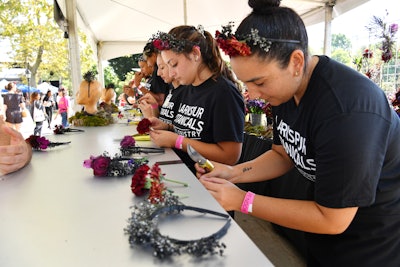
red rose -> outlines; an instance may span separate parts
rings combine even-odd
[[[92,161],[92,165],[93,171],[95,176],[107,176],[108,172],[108,167],[111,161],[110,157],[101,156],[94,158]]]
[[[146,118],[143,119],[139,122],[137,126],[137,130],[139,134],[145,134],[149,132],[150,131],[151,121]]]

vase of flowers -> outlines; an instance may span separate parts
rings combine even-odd
[[[253,100],[248,100],[246,106],[249,117],[250,123],[254,126],[259,126],[257,125],[266,126],[267,122],[266,117],[266,110],[268,107],[268,103],[261,99],[251,99]]]

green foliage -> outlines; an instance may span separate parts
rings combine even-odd
[[[115,73],[121,81],[125,80],[126,78],[127,73],[131,72],[133,68],[138,68],[138,59],[141,54],[142,56],[141,52],[140,54],[136,54],[129,56],[120,57],[109,60],[109,64],[113,69]]]
[[[113,123],[113,119],[110,113],[102,111],[100,111],[94,115],[90,115],[85,112],[76,112],[75,115],[69,118],[69,122],[74,124],[76,126],[105,126],[110,124]]]
[[[0,33],[1,37],[10,41],[12,51],[11,58],[15,63],[12,65],[24,68],[28,67],[32,74],[30,82],[32,86],[36,86],[36,80],[42,80],[59,79],[63,81],[63,85],[70,84],[69,77],[68,39],[63,39],[63,32],[58,26],[54,19],[53,8],[53,1],[43,0],[26,0],[22,1],[18,0],[0,1]],[[93,49],[89,46],[85,35],[79,32],[82,69],[83,73],[90,69],[95,63]]]
[[[350,51],[350,50],[352,46],[350,39],[345,35],[343,34],[332,34],[332,43],[331,41],[332,46],[332,50],[341,49],[345,51]]]
[[[351,56],[349,52],[341,48],[340,48],[333,50],[331,57],[336,60],[342,63],[350,66],[352,62],[352,60]]]

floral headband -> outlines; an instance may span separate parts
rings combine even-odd
[[[298,40],[278,39],[270,38],[263,37],[259,35],[257,29],[251,29],[251,33],[243,36],[237,36],[232,32],[233,22],[231,22],[227,25],[222,27],[222,31],[216,31],[215,37],[217,42],[219,46],[227,55],[232,56],[246,56],[251,55],[252,51],[249,45],[257,46],[263,50],[267,53],[269,52],[271,46],[273,42],[289,43],[293,43],[298,44],[301,42]]]
[[[163,32],[156,32],[158,33],[154,34],[150,40],[155,48],[159,51],[166,50],[172,50],[177,52],[181,52],[185,50],[185,48],[190,47],[197,46],[199,45],[191,41],[183,39],[177,39],[175,35],[170,34]],[[205,34],[204,27],[200,24],[196,29],[196,31],[200,33],[206,39]]]

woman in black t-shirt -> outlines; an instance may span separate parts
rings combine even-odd
[[[246,84],[251,98],[263,98],[273,106],[274,142],[271,149],[255,159],[235,166],[225,166],[216,162],[214,171],[205,174],[203,169],[197,166],[198,175],[201,182],[226,210],[241,211],[282,226],[304,231],[306,240],[308,266],[399,266],[400,260],[400,119],[389,104],[383,91],[371,80],[354,70],[325,56],[309,56],[308,51],[308,40],[305,27],[299,15],[289,8],[279,6],[280,0],[250,0],[249,5],[254,9],[241,23],[234,34],[230,24],[215,36],[220,46],[230,57],[231,66],[238,78]],[[244,191],[232,184],[264,181],[276,178],[290,171],[294,166],[311,184],[305,200],[288,199],[258,195]]]

